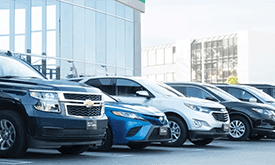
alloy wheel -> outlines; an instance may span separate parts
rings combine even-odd
[[[246,129],[245,125],[242,121],[238,120],[234,120],[230,122],[230,130],[229,134],[233,137],[236,138],[238,138],[242,137],[245,133]]]
[[[175,122],[174,121],[170,121],[169,123],[171,131],[172,138],[171,142],[174,142],[178,140],[181,134],[181,129],[179,125]]]
[[[14,144],[16,137],[16,131],[14,126],[9,120],[3,119],[0,122],[0,150],[7,150]]]

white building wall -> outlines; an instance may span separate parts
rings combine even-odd
[[[191,51],[190,44],[190,40],[180,40],[182,41],[177,41],[176,44],[177,51],[176,55],[176,59],[175,59],[177,66],[177,68],[175,69],[179,70],[176,72],[175,81],[191,81],[191,69],[190,71],[191,65],[191,57],[190,53]]]
[[[247,83],[249,81],[249,77],[248,70],[249,70],[248,65],[249,54],[248,47],[248,31],[243,31],[238,33],[238,62],[237,73],[238,81],[241,83]]]
[[[175,43],[171,44],[158,46],[154,47],[150,47],[142,49],[142,77],[148,78],[151,79],[158,81],[190,81],[190,40],[180,40]],[[173,53],[173,50],[175,50],[175,53]]]
[[[274,66],[275,58],[275,51],[274,47],[275,43],[275,33],[249,31],[248,42],[249,47],[248,52],[249,50],[248,69],[248,82],[251,83],[268,83],[275,84]]]

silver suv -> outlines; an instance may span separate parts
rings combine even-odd
[[[122,102],[129,103],[137,103],[154,107],[164,112],[169,120],[172,133],[172,140],[168,142],[164,142],[165,145],[174,146],[181,146],[188,138],[194,145],[205,145],[211,143],[214,138],[219,138],[228,135],[229,127],[229,116],[227,111],[224,106],[218,103],[201,99],[187,98],[172,88],[165,84],[136,77],[106,77],[88,77],[74,80],[96,87],[118,99]]]

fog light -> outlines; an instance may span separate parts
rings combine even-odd
[[[195,125],[195,127],[199,128],[202,127],[202,122],[199,120],[193,119],[193,121]]]

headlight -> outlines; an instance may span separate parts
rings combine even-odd
[[[263,109],[253,108],[251,109],[259,113],[271,116],[275,114],[274,111]]]
[[[37,110],[49,112],[54,112],[59,113],[61,112],[59,106],[58,97],[57,93],[51,92],[46,92],[30,91],[30,96],[35,98],[39,100],[38,101],[34,106]]]
[[[187,104],[185,103],[186,106],[193,110],[201,112],[208,113],[208,115],[211,111],[211,109],[206,107],[197,106],[195,105]]]
[[[130,118],[135,119],[144,120],[142,117],[135,113],[126,112],[118,111],[112,111],[113,114],[118,116]]]

